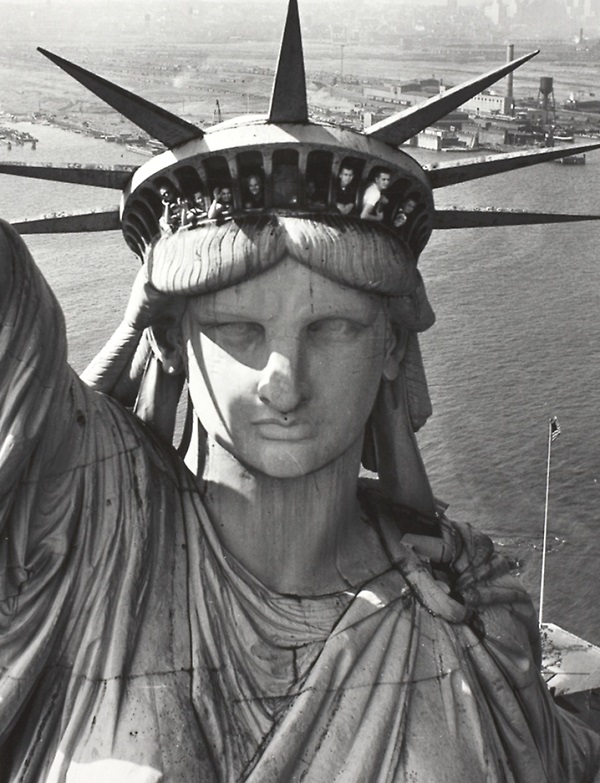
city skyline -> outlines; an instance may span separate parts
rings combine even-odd
[[[352,44],[396,46],[403,52],[412,44],[416,47],[426,44],[435,50],[436,43],[471,41],[483,45],[497,45],[507,41],[551,41],[579,44],[600,39],[600,0],[421,0],[417,3],[413,0],[301,0],[300,7],[307,43],[319,40]],[[231,0],[226,4],[215,4],[209,0],[185,0],[174,7],[163,0],[131,0],[126,4],[113,0],[0,0],[5,37],[7,44],[33,40],[50,44],[57,39],[79,47],[81,41],[106,44],[118,38],[150,36],[183,43],[192,40],[204,42],[237,38],[249,41],[271,41],[277,44],[286,6],[285,0]],[[85,6],[86,10],[95,9],[93,13],[78,13]],[[248,2],[254,11],[247,14]]]

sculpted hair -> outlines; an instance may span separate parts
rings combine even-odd
[[[248,216],[220,224],[215,223],[190,231],[180,231],[173,235],[161,237],[149,251],[147,259],[150,280],[157,289],[165,293],[191,295],[211,292],[235,285],[259,274],[276,265],[287,253],[315,272],[343,285],[366,292],[395,297],[412,295],[421,282],[413,252],[405,241],[388,228],[375,223],[334,215],[311,217],[270,214],[258,216]]]

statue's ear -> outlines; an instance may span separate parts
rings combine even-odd
[[[405,354],[408,340],[408,331],[389,323],[386,339],[384,363],[383,366],[383,375],[384,379],[391,381],[396,379],[399,373],[401,364]]]
[[[184,370],[183,349],[183,339],[179,321],[162,324],[155,324],[150,328],[152,349],[160,362],[165,373],[175,376],[183,374]]]

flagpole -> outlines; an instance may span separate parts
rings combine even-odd
[[[544,520],[542,558],[539,609],[539,626],[542,626],[545,578],[546,556],[547,542],[548,520],[549,492],[551,456],[551,450],[552,442],[560,432],[560,427],[555,416],[554,418],[549,420],[548,427],[547,464],[546,479],[545,505]]]

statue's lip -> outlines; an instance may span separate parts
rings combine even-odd
[[[305,423],[293,418],[285,420],[280,418],[268,418],[253,421],[253,425],[259,428],[261,436],[270,440],[295,440],[299,441],[307,439],[310,434],[310,427]]]
[[[288,415],[284,417],[269,417],[262,419],[253,420],[253,424],[260,425],[270,425],[272,424],[287,428],[295,426],[299,424],[298,420],[294,418],[290,418]]]

